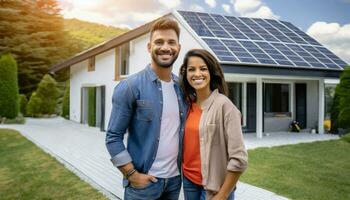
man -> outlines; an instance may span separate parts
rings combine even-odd
[[[124,177],[123,184],[125,187],[124,199],[145,199],[149,200],[156,199],[164,199],[169,200],[178,199],[181,186],[180,168],[181,166],[181,155],[179,150],[180,142],[180,136],[183,132],[183,126],[186,112],[186,108],[177,78],[172,72],[172,66],[178,56],[180,50],[179,37],[180,28],[175,20],[164,18],[155,22],[152,26],[150,40],[147,46],[148,50],[151,55],[151,64],[147,66],[144,70],[122,81],[116,86],[113,96],[113,106],[108,128],[106,139],[106,145],[111,157],[112,163],[123,173]],[[128,129],[127,150],[123,143],[124,135]]]

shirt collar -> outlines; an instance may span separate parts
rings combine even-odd
[[[146,72],[147,71],[152,82],[158,79],[158,77],[151,67],[151,64],[148,64],[146,68]],[[172,73],[171,72],[172,80],[175,82],[173,83],[178,83],[178,77]]]
[[[219,95],[218,89],[215,89],[210,95],[202,104],[201,106],[202,110],[209,110],[209,109],[218,95]]]

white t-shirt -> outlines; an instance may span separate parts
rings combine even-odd
[[[174,88],[174,84],[172,80],[169,82],[161,81],[162,90],[163,98],[163,107],[162,114],[160,131],[159,144],[156,157],[148,173],[150,175],[161,178],[170,178],[176,176],[180,174],[177,165],[177,160],[179,148],[179,132],[180,126],[179,109],[177,96]]]

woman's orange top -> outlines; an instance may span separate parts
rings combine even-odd
[[[184,176],[190,180],[195,184],[202,185],[201,161],[200,156],[199,129],[199,125],[202,112],[201,108],[197,104],[193,103],[192,107],[189,111],[186,122],[184,135],[183,152],[183,170]]]

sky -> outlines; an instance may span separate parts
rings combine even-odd
[[[317,40],[332,51],[346,62],[350,64],[350,0],[58,0],[62,9],[61,13],[66,18],[76,18],[87,21],[100,23],[117,27],[126,27],[132,29],[142,25],[174,10],[183,10],[196,11],[229,15],[240,17],[253,17],[274,19],[286,21],[290,22]]]

